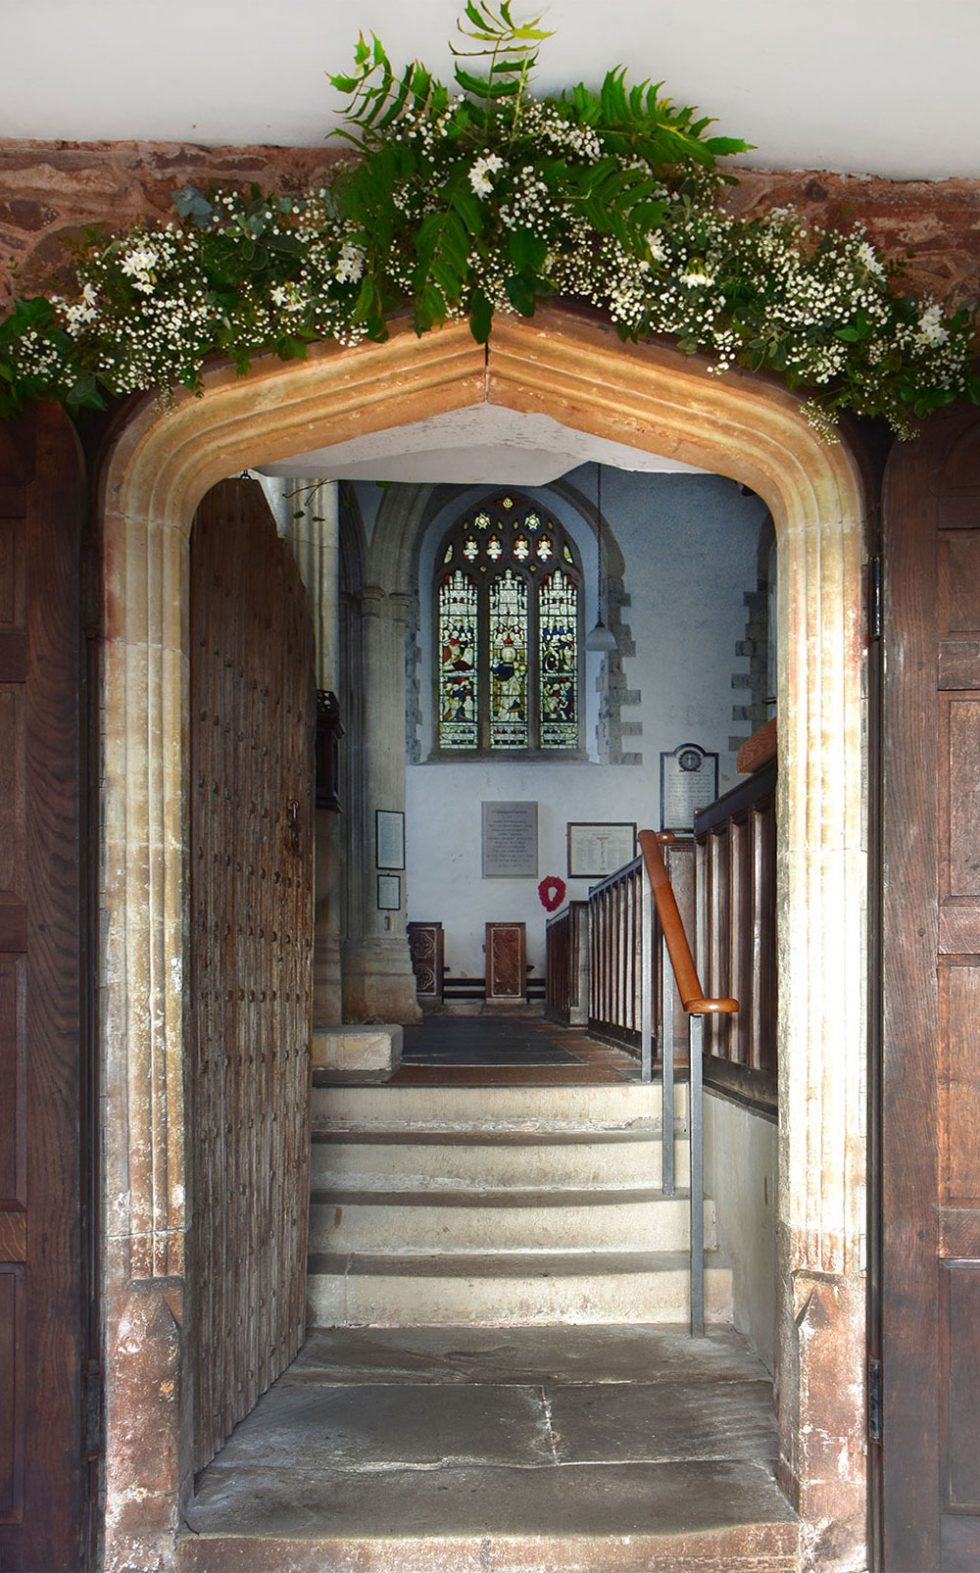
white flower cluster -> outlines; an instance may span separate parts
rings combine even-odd
[[[548,239],[555,221],[561,219],[564,211],[562,205],[552,198],[551,189],[545,180],[541,178],[533,164],[526,164],[518,172],[514,179],[512,196],[510,202],[500,205],[500,223],[507,229],[526,228]]]
[[[490,195],[493,190],[493,176],[505,167],[503,159],[492,153],[486,153],[474,161],[469,172],[469,183],[474,193],[481,198]]]
[[[602,140],[593,128],[564,117],[556,106],[527,97],[524,102],[518,123],[520,134],[541,148],[550,157],[557,152],[587,164],[594,164],[604,155]]]

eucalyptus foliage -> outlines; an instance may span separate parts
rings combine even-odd
[[[711,133],[712,120],[665,97],[661,83],[628,84],[624,69],[609,70],[597,91],[580,83],[556,97],[536,97],[530,85],[546,30],[513,17],[510,0],[470,0],[459,23],[452,86],[440,82],[418,60],[396,71],[378,37],[359,38],[351,71],[329,79],[348,99],[342,136],[353,148],[324,189],[291,197],[185,188],[174,195],[176,218],[166,226],[142,226],[110,240],[92,233],[76,253],[77,293],[20,300],[0,327],[0,414],[11,414],[32,398],[55,397],[72,406],[100,407],[106,397],[157,388],[166,400],[179,385],[199,392],[206,357],[228,356],[243,373],[259,351],[302,358],[310,341],[382,339],[393,316],[410,308],[419,334],[450,320],[468,319],[476,340],[486,341],[496,311],[532,316],[538,302],[552,297],[589,303],[609,317],[625,339],[671,335],[685,352],[705,351],[718,375],[734,364],[776,372],[800,392],[812,419],[830,435],[838,410],[885,418],[904,435],[917,418],[954,399],[980,396],[970,365],[975,314],[900,292],[896,266],[881,259],[858,228],[846,233],[810,227],[788,208],[751,220],[733,218],[719,201],[726,180],[716,161],[750,145]]]

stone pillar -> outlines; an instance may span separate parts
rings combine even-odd
[[[314,620],[317,689],[339,692],[341,679],[339,612],[339,528],[338,485],[334,481],[291,481],[275,506],[281,534],[288,540],[310,596]],[[339,816],[330,810],[316,810],[315,871],[315,922],[313,988],[313,1026],[324,1027],[339,1024],[343,1018],[340,931],[341,880]]]
[[[407,939],[405,873],[401,870],[401,910],[379,911],[377,901],[377,871],[375,843],[375,814],[378,809],[405,812],[406,617],[413,598],[402,592],[387,592],[377,584],[366,586],[360,596],[365,701],[362,739],[363,790],[361,802],[350,807],[357,816],[353,841],[360,844],[360,857],[351,857],[350,878],[360,881],[360,903],[352,903],[352,912],[359,908],[358,931],[351,933],[343,952],[344,1012],[347,1021],[413,1022],[420,1017]]]

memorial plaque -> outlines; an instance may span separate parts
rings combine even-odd
[[[537,802],[521,801],[497,801],[482,803],[482,874],[484,878],[536,878],[538,870],[537,827]]]
[[[718,753],[707,753],[696,744],[683,744],[672,752],[661,752],[661,829],[690,834],[693,830],[695,811],[711,804],[718,796]]]
[[[627,822],[569,822],[567,826],[567,871],[570,878],[604,878],[632,861],[635,855],[636,824]]]

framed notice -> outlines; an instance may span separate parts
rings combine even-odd
[[[632,861],[635,855],[636,824],[624,822],[567,822],[567,870],[569,878],[603,878]]]
[[[377,876],[377,909],[384,911],[396,911],[401,909],[401,877],[397,874],[382,873]]]
[[[403,871],[405,867],[405,817],[404,812],[376,810],[376,868]]]
[[[482,878],[537,878],[538,864],[537,801],[491,801],[482,803]]]
[[[693,830],[695,811],[710,805],[718,796],[718,754],[705,752],[697,744],[682,744],[672,752],[660,752],[661,785],[661,830],[690,834]]]

